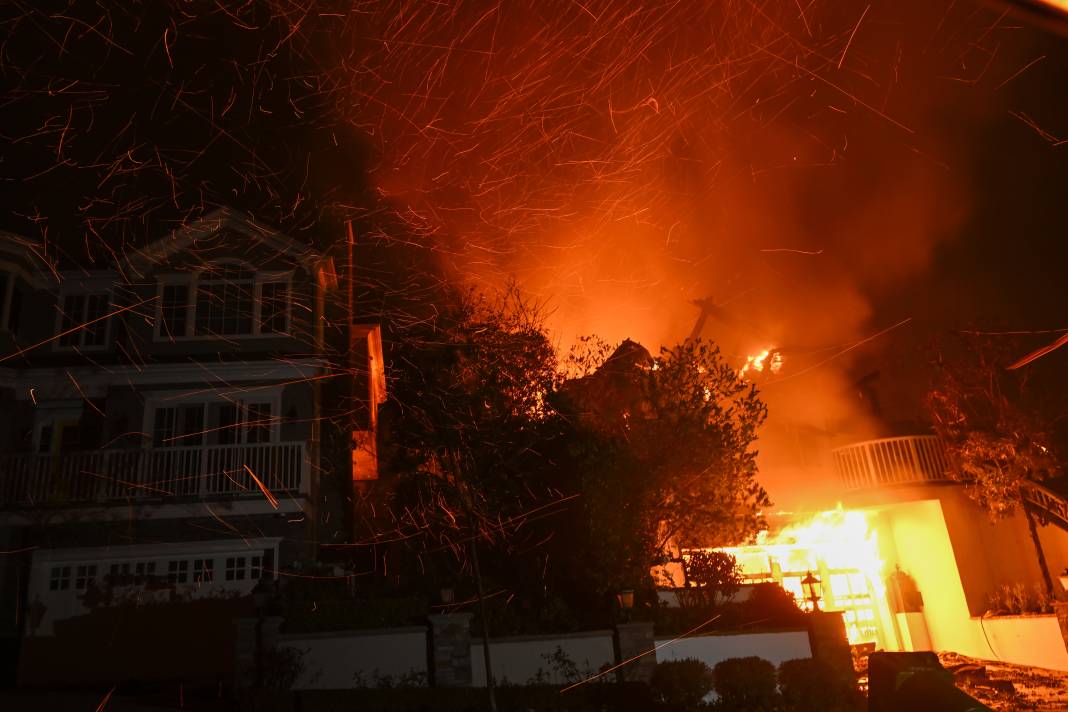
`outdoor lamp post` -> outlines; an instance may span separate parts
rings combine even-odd
[[[617,602],[624,616],[624,619],[629,622],[631,612],[634,606],[634,589],[624,589],[617,593],[616,596]]]
[[[812,603],[814,613],[820,611],[819,604],[822,592],[822,583],[818,577],[814,576],[810,570],[801,582],[806,599]]]

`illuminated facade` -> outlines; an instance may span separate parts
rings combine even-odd
[[[843,612],[851,644],[872,644],[876,649],[953,651],[980,658],[1068,670],[1068,653],[1055,615],[1049,613],[1020,616],[990,615],[1000,592],[1010,587],[1042,599],[1043,575],[1025,516],[1018,512],[995,523],[968,497],[963,486],[946,478],[947,463],[939,440],[928,435],[867,441],[838,449],[832,454],[843,491],[838,508],[794,521],[773,534],[764,533],[754,545],[723,549],[736,557],[746,582],[774,581],[793,594],[800,604],[808,608],[801,582],[810,571],[823,582],[821,609]],[[1056,572],[1068,567],[1068,539],[1065,500],[1037,485],[1028,491],[1027,502],[1041,521],[1036,530],[1049,570]]]

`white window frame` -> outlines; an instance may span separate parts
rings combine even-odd
[[[273,384],[267,387],[241,391],[230,390],[224,393],[217,392],[199,393],[178,392],[172,393],[158,392],[150,394],[145,398],[142,431],[148,435],[144,440],[144,449],[153,449],[155,417],[156,409],[199,404],[204,408],[202,423],[206,431],[210,431],[209,420],[211,406],[221,404],[236,404],[240,413],[246,413],[249,404],[270,403],[271,411],[270,436],[267,443],[281,443],[281,428],[282,384]],[[191,447],[204,448],[219,447],[220,445],[207,443],[207,436],[201,444],[184,446],[179,442],[172,447]],[[243,425],[241,437],[233,446],[246,445]]]
[[[196,330],[197,302],[200,283],[214,281],[209,270],[187,273],[165,273],[157,275],[155,322],[153,329],[153,338],[155,342],[203,341],[208,340],[233,339],[237,340],[287,338],[292,330],[294,304],[293,295],[293,271],[259,270],[245,263],[236,261],[219,261],[216,266],[236,266],[251,272],[253,284],[252,305],[252,331],[247,334],[199,334]],[[263,285],[270,283],[283,284],[289,297],[285,311],[285,325],[281,331],[261,332],[262,318],[262,301]],[[187,286],[186,321],[184,334],[169,334],[163,327],[163,293],[166,286]]]
[[[73,320],[76,326],[86,323],[85,311],[88,307],[88,299],[93,296],[106,296],[107,300],[105,313],[112,313],[114,309],[114,291],[110,288],[99,288],[84,287],[76,289],[64,289],[60,291],[55,310],[56,314],[54,331],[55,337],[52,342],[53,351],[70,352],[104,352],[110,350],[112,337],[112,318],[103,319],[104,329],[104,338],[102,344],[94,345],[86,345],[82,343],[88,331],[86,327],[79,328],[72,333],[78,338],[78,343],[68,345],[61,343],[62,339],[59,335],[65,330],[63,326],[65,303],[68,297],[75,296],[81,296],[85,298],[82,314],[74,316]]]

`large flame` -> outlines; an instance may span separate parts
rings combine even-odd
[[[800,580],[810,572],[816,575],[822,583],[820,606],[823,610],[842,611],[850,642],[855,644],[873,642],[887,644],[884,632],[889,616],[886,600],[884,561],[880,558],[877,534],[865,513],[840,509],[818,513],[805,523],[787,526],[773,535],[763,531],[754,545],[720,548],[736,557],[744,578],[749,582],[776,581],[794,595],[800,605],[811,608]]]
[[[773,347],[769,347],[756,354],[746,356],[746,362],[739,371],[739,375],[744,376],[749,372],[770,373],[777,373],[781,370],[783,363],[783,359],[781,351]]]

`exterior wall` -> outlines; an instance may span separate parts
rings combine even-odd
[[[1057,618],[1053,614],[1040,616],[1004,616],[974,619],[985,644],[986,653],[977,655],[982,658],[1063,671],[1068,671],[1068,655]]]
[[[941,487],[940,498],[970,614],[977,617],[990,609],[992,597],[1001,586],[1022,583],[1032,588],[1043,586],[1043,580],[1037,557],[1024,515],[1019,511],[994,523],[969,497],[962,487]]]
[[[1042,586],[1043,580],[1025,518],[1020,512],[992,523],[987,514],[970,499],[962,486],[951,484],[928,484],[877,488],[850,494],[846,505],[884,513],[889,521],[894,522],[903,517],[926,532],[933,526],[940,530],[939,541],[947,543],[952,553],[965,608],[971,616],[983,615],[990,608],[991,598],[1002,585],[1024,584],[1029,587]],[[935,520],[928,520],[911,505],[931,501],[938,505],[938,512],[930,514]],[[1051,541],[1058,540],[1061,551],[1068,555],[1068,538],[1046,536]],[[903,570],[911,574],[904,562],[900,562]],[[928,593],[921,584],[921,592],[927,597]],[[922,537],[915,545],[922,549]],[[1051,574],[1057,574],[1051,562]]]
[[[91,609],[86,598],[87,589],[94,587],[111,594],[113,604],[129,598],[144,603],[247,595],[259,580],[251,568],[251,557],[258,556],[261,574],[276,568],[279,557],[279,538],[241,541],[225,540],[111,547],[84,547],[68,549],[41,549],[34,552],[27,589],[28,607],[43,606],[40,622],[32,633],[33,637],[52,636],[55,622],[89,613]],[[138,566],[152,566],[153,583],[133,582],[123,585],[109,581],[112,565],[127,567],[130,577],[136,575]],[[195,581],[195,563],[197,559],[213,560],[211,580],[199,582]],[[168,581],[171,562],[185,562],[184,581]],[[242,560],[240,577],[228,575],[227,564],[229,559]],[[92,580],[92,585],[79,583],[79,574]],[[61,583],[57,583],[55,574],[58,570],[65,573]],[[95,567],[91,572],[86,567]]]
[[[979,642],[976,636],[977,631],[971,619],[954,552],[940,502],[932,499],[890,505],[883,509],[878,532],[889,534],[880,538],[882,557],[890,570],[896,564],[906,573],[913,577],[922,596],[931,646],[936,650],[964,652],[977,649]]]
[[[1038,526],[1040,540],[1050,573],[1056,587],[1059,582],[1059,575],[1068,570],[1068,532],[1054,525]]]
[[[388,676],[395,685],[401,677],[411,684],[426,685],[428,677],[426,628],[422,627],[391,628],[363,631],[345,631],[311,634],[285,634],[278,636],[278,646],[302,652],[303,670],[293,689],[348,689],[361,686],[378,687]]]
[[[585,677],[599,672],[602,667],[611,666],[615,660],[612,632],[605,630],[553,636],[518,636],[492,639],[490,647],[494,677],[498,683],[524,684],[540,674],[547,676],[552,683],[561,685],[565,682],[554,668],[551,658],[558,649],[576,666],[579,674]],[[486,686],[486,673],[481,639],[473,639],[471,645],[472,685],[478,687]]]
[[[752,656],[761,657],[776,666],[787,660],[812,657],[812,653],[807,631],[787,631],[768,633],[729,635],[706,635],[689,637],[677,640],[661,639],[656,641],[657,648],[656,657],[658,662],[690,658],[701,660],[711,667],[726,659]]]

